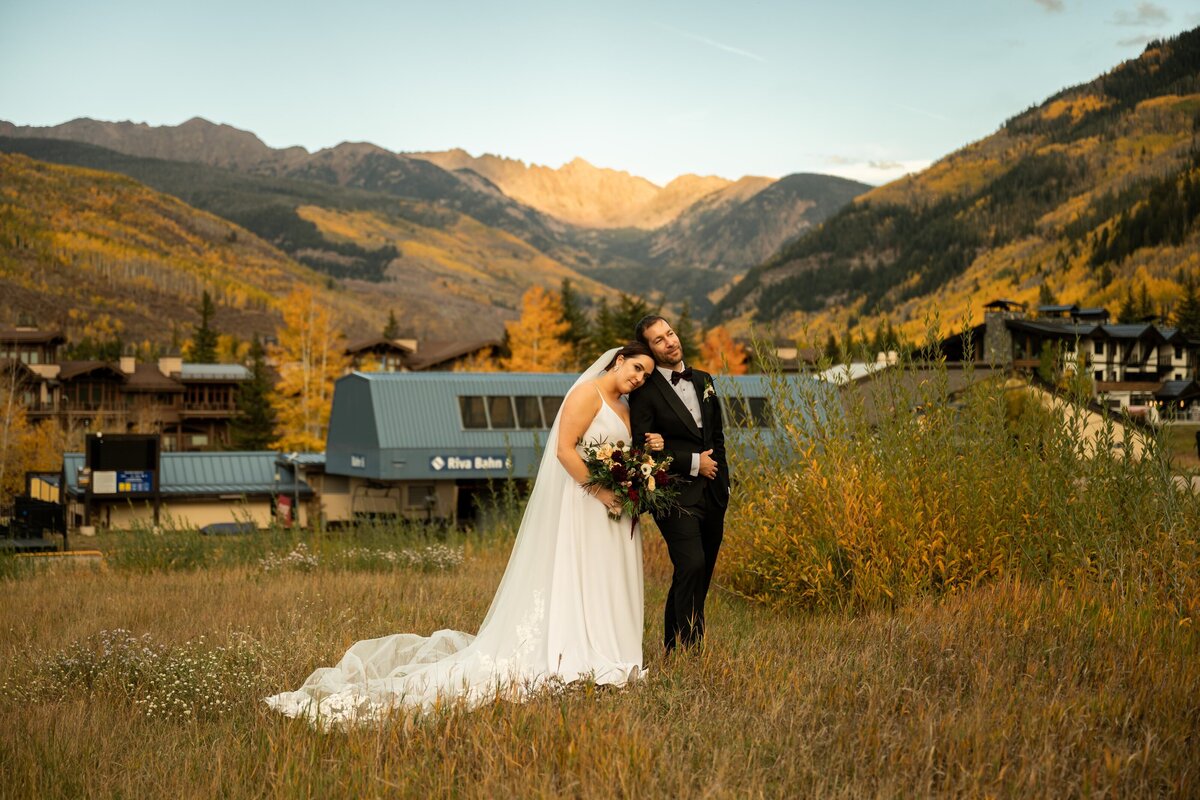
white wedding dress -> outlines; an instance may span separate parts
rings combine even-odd
[[[477,635],[444,629],[430,635],[398,634],[356,642],[335,667],[317,669],[299,689],[265,699],[270,708],[326,727],[378,719],[395,709],[428,709],[459,701],[471,707],[498,697],[521,701],[551,682],[590,678],[599,684],[623,685],[637,678],[642,669],[643,575],[640,528],[631,540],[629,519],[610,521],[605,506],[580,488],[556,459],[559,419],[554,420],[536,480],[506,570]],[[630,441],[631,435],[621,416],[602,399],[601,406],[582,440]],[[576,383],[571,391],[598,391],[598,387],[583,385],[599,375],[615,350],[603,355]]]

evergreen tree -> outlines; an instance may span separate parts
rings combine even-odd
[[[635,339],[635,329],[638,322],[647,315],[660,313],[660,307],[652,306],[645,300],[639,296],[622,293],[613,311],[612,322],[612,328],[606,349],[622,345]]]
[[[839,344],[836,334],[831,330],[824,346],[823,357],[833,361],[839,359]]]
[[[685,359],[691,355],[700,353],[701,344],[698,337],[700,333],[691,313],[690,302],[685,300],[682,305],[679,316],[673,325],[673,329],[680,340]]]
[[[877,325],[870,345],[871,355],[885,352],[889,349],[883,320],[881,319]]]
[[[1137,321],[1143,321],[1155,316],[1155,310],[1153,304],[1149,295],[1147,285],[1143,283],[1139,294],[1138,303],[1140,313]]]
[[[613,311],[605,297],[601,297],[597,304],[594,316],[589,331],[589,335],[586,345],[586,350],[581,361],[585,364],[589,364],[597,358],[610,347],[610,333],[615,330]]]
[[[1174,317],[1175,325],[1184,333],[1190,336],[1200,338],[1200,288],[1190,272],[1184,277],[1182,297],[1176,307]]]
[[[1039,295],[1038,302],[1039,306],[1057,305],[1057,301],[1047,282],[1043,281],[1039,288]]]
[[[598,304],[592,331],[588,360],[593,360],[607,350],[633,340],[637,323],[646,315],[659,313],[659,309],[640,297],[621,293],[615,306],[611,306],[602,298]],[[689,356],[685,349],[685,359]]]
[[[562,321],[568,326],[561,338],[571,347],[571,368],[580,368],[592,334],[591,325],[583,306],[582,298],[573,288],[569,279],[562,279],[560,298]]]
[[[844,338],[842,342],[842,348],[841,357],[843,361],[850,362],[854,360],[858,351],[858,344],[855,340],[853,330],[848,327]]]
[[[195,363],[216,363],[218,359],[217,351],[219,336],[211,324],[215,309],[212,299],[206,289],[202,295],[200,312],[201,320],[200,324],[194,331],[189,353],[189,360]]]
[[[1133,292],[1132,284],[1127,286],[1125,296],[1118,311],[1117,323],[1133,323],[1139,321],[1142,316],[1140,306]]]
[[[887,321],[886,334],[886,350],[890,351],[894,350],[898,351],[902,349],[902,342],[890,319]]]
[[[382,338],[389,340],[394,340],[398,338],[400,333],[399,326],[394,310],[389,310],[389,317],[382,333]]]
[[[241,450],[265,450],[275,438],[276,414],[271,402],[272,379],[266,360],[266,352],[260,338],[255,334],[249,353],[251,378],[240,386],[237,402],[238,411],[231,423],[231,436],[233,448]]]

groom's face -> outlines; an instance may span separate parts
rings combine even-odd
[[[683,353],[680,341],[676,333],[666,321],[660,320],[645,329],[647,343],[653,354],[657,363],[664,366],[675,366],[683,360]]]

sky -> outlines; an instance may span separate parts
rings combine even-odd
[[[272,147],[299,145],[313,151],[347,141],[368,141],[398,152],[461,148],[556,167],[576,157],[664,184],[680,174],[777,177],[798,172],[826,172],[880,185],[996,131],[1005,120],[1065,87],[1091,80],[1144,49],[1146,42],[1200,26],[1200,5],[1193,0],[897,0],[687,2],[546,0],[387,2],[235,2],[0,0],[0,118],[21,125],[54,125],[79,117],[174,126],[196,116],[251,131]]]

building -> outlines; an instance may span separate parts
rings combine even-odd
[[[69,527],[75,529],[87,525],[121,529],[159,525],[180,528],[203,528],[210,525],[248,523],[257,528],[268,528],[280,506],[299,509],[299,524],[308,524],[307,508],[315,496],[312,489],[303,479],[297,480],[295,466],[273,451],[249,452],[162,452],[159,463],[158,497],[133,499],[115,494],[97,494],[81,483],[85,459],[83,453],[67,453],[64,458],[62,485],[66,489],[52,501],[65,504]],[[43,480],[47,487],[58,482]]]
[[[230,443],[230,423],[236,415],[239,387],[251,377],[249,369],[237,364],[187,364],[178,356],[161,357],[154,363],[139,363],[132,357],[121,357],[117,362],[60,359],[60,351],[66,340],[60,333],[39,331],[35,328],[0,329],[0,365],[15,377],[18,393],[32,423],[55,419],[67,430],[107,430],[113,432],[139,431],[160,433],[164,450],[185,451],[227,447]]]
[[[470,519],[495,480],[534,478],[549,428],[565,395],[578,376],[572,374],[410,372],[406,373],[354,373],[337,380],[323,466],[312,459],[301,467],[305,480],[319,481],[322,512],[330,524],[365,516],[395,515],[418,519]],[[769,380],[763,376],[715,377],[726,417],[728,447],[737,447],[735,427],[740,423],[773,435]],[[811,378],[788,379],[813,383]]]
[[[455,340],[430,340],[421,342],[413,338],[390,339],[377,337],[357,341],[347,346],[343,353],[350,358],[350,371],[391,372],[420,371],[426,370],[449,371],[463,365],[468,361],[490,352],[494,354],[502,345],[501,341],[490,339]]]
[[[941,346],[948,361],[968,360],[1008,367],[1035,374],[1047,365],[1059,374],[1084,372],[1091,381],[1094,399],[1102,405],[1155,422],[1164,417],[1200,418],[1200,384],[1196,381],[1200,355],[1200,342],[1175,328],[1149,321],[1135,324],[1109,323],[1106,309],[1071,306],[1040,306],[1035,317],[1028,315],[1023,304],[1000,299],[986,304],[984,322],[961,335],[947,338]]]

